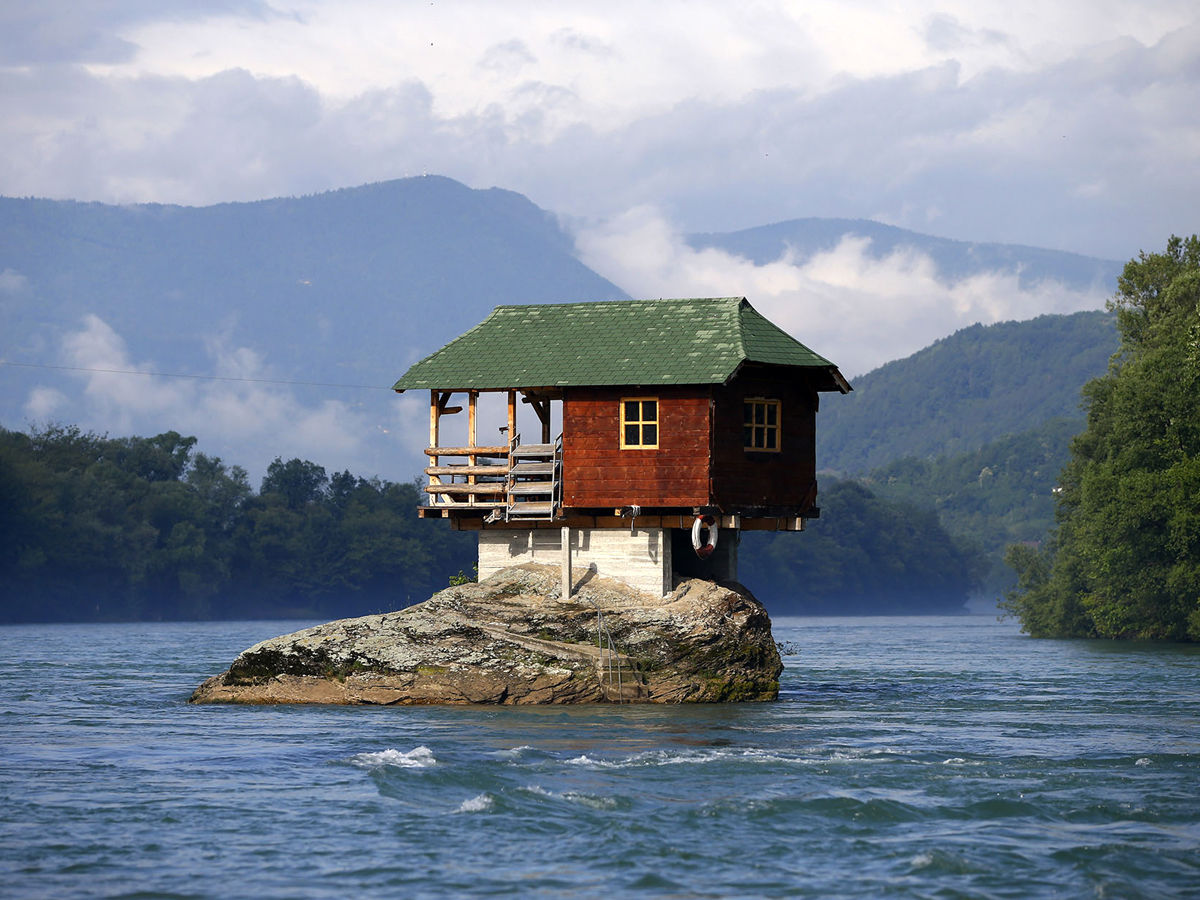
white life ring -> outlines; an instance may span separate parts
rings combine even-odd
[[[691,533],[692,545],[698,557],[706,560],[716,548],[718,540],[718,525],[716,519],[710,515],[697,515],[694,520]],[[702,531],[708,531],[707,543],[702,543]]]

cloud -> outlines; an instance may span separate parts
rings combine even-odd
[[[213,16],[267,18],[271,16],[271,6],[259,0],[226,0],[218,5],[200,0],[91,0],[82,4],[76,0],[39,0],[35,3],[0,3],[0,66],[53,65],[67,63],[117,64],[133,61],[139,46],[122,35],[130,26],[167,17],[177,21],[191,22]]]
[[[747,12],[727,5],[666,3],[649,12],[619,2],[603,17],[571,5],[500,7],[478,4],[399,8],[366,0],[300,6],[276,3],[277,14],[249,0],[203,16],[198,0],[152,15],[148,0],[109,0],[114,20],[106,32],[138,45],[136,60],[111,66],[0,68],[0,192],[91,200],[206,203],[300,194],[427,172],[449,175],[476,187],[503,185],[564,216],[599,220],[646,202],[658,205],[690,231],[730,230],[802,216],[868,217],[961,238],[1040,245],[1121,259],[1194,227],[1200,172],[1192,163],[1200,149],[1200,27],[1191,8],[1172,0],[1084,15],[1070,6],[921,1],[903,11],[831,4],[758,3]],[[81,21],[101,27],[105,17],[85,11]]]
[[[29,279],[19,272],[10,268],[5,268],[0,273],[0,295],[17,296],[25,294],[29,288]]]
[[[260,471],[274,456],[308,458],[334,470],[349,468],[356,473],[406,479],[418,468],[424,440],[421,418],[428,410],[397,403],[391,393],[379,392],[362,401],[302,398],[299,386],[261,383],[274,375],[263,359],[250,347],[231,347],[215,336],[206,342],[213,361],[213,376],[205,378],[175,378],[153,375],[170,368],[130,358],[124,339],[100,317],[89,315],[62,342],[60,364],[86,370],[73,373],[72,383],[82,385],[82,392],[41,385],[31,390],[24,411],[34,421],[66,416],[86,428],[114,434],[153,434],[172,429],[201,438],[201,448],[246,466],[251,472]]]
[[[24,407],[25,414],[32,422],[43,422],[53,420],[58,412],[68,404],[69,400],[63,392],[53,388],[41,386],[32,390]]]
[[[837,363],[848,376],[862,374],[890,360],[907,356],[959,328],[974,324],[1028,318],[1044,313],[1063,313],[1102,307],[1105,298],[1098,293],[1072,290],[1047,280],[1022,289],[1018,273],[984,273],[957,280],[944,280],[931,258],[906,247],[876,259],[866,238],[847,236],[833,250],[799,261],[791,251],[764,265],[715,249],[694,250],[655,209],[643,206],[578,234],[577,244],[582,260],[606,274],[634,297],[745,296],[761,312],[811,348]]]

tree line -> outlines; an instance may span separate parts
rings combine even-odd
[[[1116,312],[1121,345],[1106,374],[1088,382],[1083,391],[1088,424],[1071,444],[1069,461],[1061,475],[1056,514],[1057,528],[1041,548],[1014,544],[1007,557],[1019,577],[1018,587],[1007,596],[1006,606],[1034,636],[1200,640],[1200,237],[1171,237],[1163,253],[1142,253],[1126,265],[1109,309]]]
[[[172,431],[152,437],[107,437],[64,425],[24,433],[0,429],[0,622],[310,617],[333,618],[394,609],[428,598],[457,573],[470,572],[476,557],[475,536],[414,515],[421,495],[417,485],[357,477],[346,471],[329,475],[321,465],[301,459],[273,460],[256,492],[244,470],[196,450],[197,439]],[[823,483],[823,518],[811,522],[806,535],[748,533],[742,555],[743,578],[775,612],[795,613],[956,611],[985,566],[979,550],[948,536],[933,512],[877,496],[860,484],[831,481]]]
[[[109,438],[68,426],[52,426],[25,433],[0,429],[0,621],[79,621],[288,617],[335,617],[390,610],[421,600],[446,585],[447,574],[472,566],[475,556],[474,537],[414,516],[419,496],[417,485],[357,477],[346,471],[330,475],[313,461],[274,459],[255,493],[244,469],[195,450],[197,439],[171,431],[152,437]]]
[[[987,569],[987,559],[978,544],[949,535],[933,509],[905,501],[883,497],[857,481],[821,478],[820,517],[809,521],[803,534],[745,531],[739,556],[740,577],[774,613],[837,615],[854,614],[920,614],[960,612]]]

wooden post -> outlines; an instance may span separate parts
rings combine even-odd
[[[508,430],[508,436],[510,444],[514,440],[516,433],[516,391],[511,389],[508,393],[508,416],[507,420]]]
[[[438,392],[435,388],[430,395],[430,417],[429,426],[430,430],[429,447],[435,451],[438,446],[439,419],[440,412]],[[429,474],[429,485],[441,485],[441,479],[439,475]],[[429,501],[433,506],[445,499],[436,494],[430,494]],[[433,453],[430,457],[430,466],[436,468],[439,463],[439,457]]]
[[[561,569],[562,587],[561,596],[564,601],[571,596],[572,585],[570,527],[564,525],[561,529]]]
[[[438,394],[438,390],[431,390],[430,399],[429,442],[429,448],[437,448],[438,444],[438,429],[440,409],[439,410]],[[431,466],[438,466],[438,457],[433,454]]]
[[[477,445],[477,405],[478,391],[468,391],[468,447],[473,450]],[[477,464],[478,456],[472,453],[468,455],[468,464],[470,473],[467,479],[468,484],[476,485],[476,477],[474,473],[474,468]],[[467,500],[472,504],[476,503],[476,494],[470,493]]]

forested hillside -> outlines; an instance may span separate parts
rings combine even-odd
[[[936,512],[942,526],[959,540],[977,546],[986,555],[987,567],[978,586],[980,592],[995,598],[1015,582],[1015,574],[1003,560],[1010,544],[1041,544],[1054,525],[1054,493],[1068,458],[1070,441],[1083,427],[1083,418],[1057,418],[1029,431],[1001,438],[965,454],[928,459],[906,457],[874,470],[860,480],[882,498],[902,502]]]
[[[390,610],[421,600],[445,585],[449,575],[474,564],[474,536],[416,519],[417,487],[357,477],[347,471],[329,476],[320,465],[297,459],[272,462],[257,494],[241,469],[195,451],[196,439],[171,432],[148,438],[108,438],[70,428],[53,428],[26,434],[0,429],[0,621],[83,621],[287,617],[331,618]]]
[[[972,452],[990,441],[1036,428],[1054,418],[1080,418],[1080,388],[1088,379],[1103,373],[1118,344],[1113,315],[1103,312],[1083,312],[1070,315],[1042,316],[1031,320],[965,328],[902,360],[891,362],[853,381],[855,392],[822,404],[818,422],[818,460],[820,467],[846,474],[862,474],[906,456],[927,459]]]
[[[333,618],[395,609],[427,598],[457,573],[471,571],[476,558],[475,535],[416,517],[417,487],[327,471],[311,461],[275,459],[256,493],[242,470],[196,450],[197,439],[170,432],[151,437],[108,438],[62,426],[26,433],[0,430],[0,621],[83,621],[307,616]],[[822,492],[825,515],[804,534],[747,534],[741,555],[745,582],[777,613],[959,611],[984,564],[979,552],[948,536],[933,513],[877,497],[858,484],[829,482]]]

